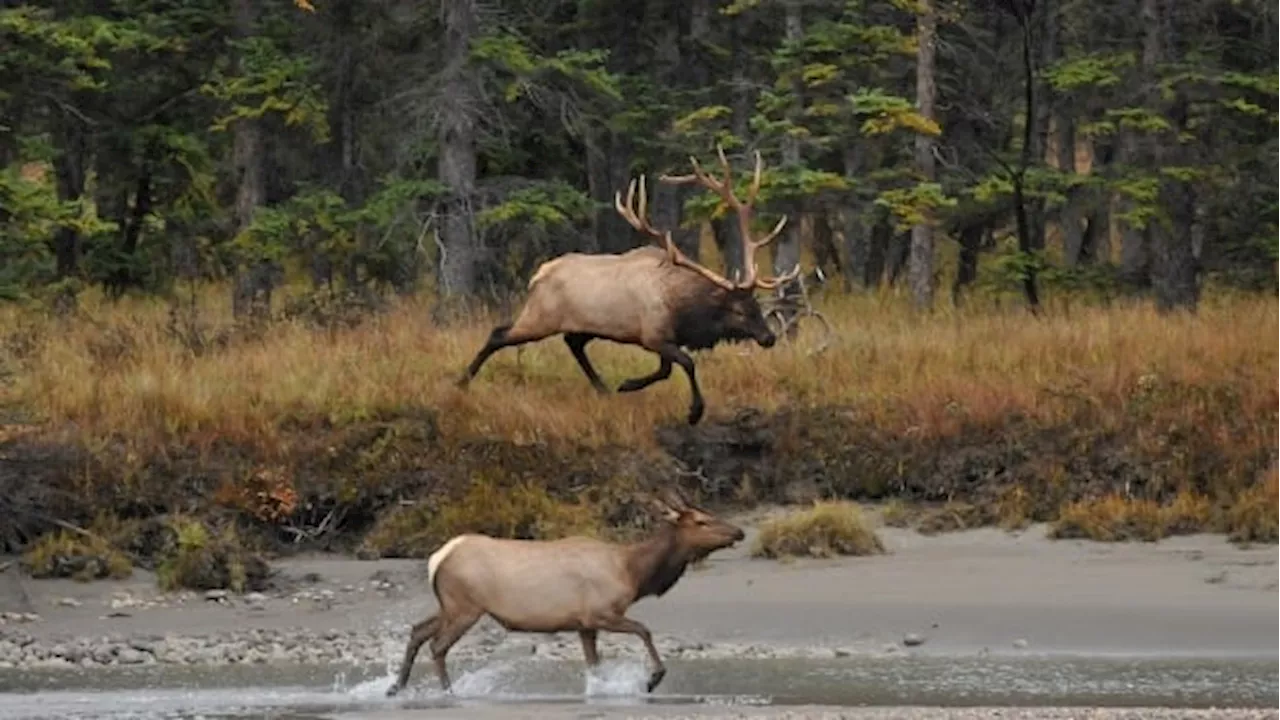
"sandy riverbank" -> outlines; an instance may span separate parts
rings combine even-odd
[[[1108,544],[1046,540],[1042,526],[1014,534],[988,529],[926,537],[907,530],[881,529],[889,553],[879,557],[780,563],[746,558],[747,543],[713,557],[706,567],[689,573],[667,597],[639,602],[632,615],[651,626],[664,653],[673,658],[805,656],[908,652],[930,654],[1015,653],[1041,654],[1276,657],[1277,653],[1277,550],[1274,545],[1240,550],[1216,535],[1175,538],[1156,544]],[[67,667],[117,663],[382,662],[397,655],[409,625],[433,609],[422,562],[311,557],[280,562],[281,578],[293,587],[257,597],[209,599],[202,594],[159,596],[149,573],[138,572],[128,581],[91,583],[18,579],[14,567],[3,574],[0,611],[36,613],[38,620],[9,619],[0,629],[0,665]],[[550,658],[577,657],[576,636],[509,635],[486,621],[464,639],[457,652],[531,655]],[[609,637],[606,653],[638,655],[638,644],[625,637]]]

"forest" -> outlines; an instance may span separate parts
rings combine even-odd
[[[623,489],[657,474],[684,478],[716,501],[893,498],[940,505],[945,527],[1083,517],[1062,532],[1117,540],[1209,528],[1247,539],[1275,539],[1277,208],[1277,6],[1257,0],[644,0],[640,2],[323,0],[55,0],[0,3],[0,491],[20,522],[0,532],[0,547],[23,548],[49,531],[184,513],[282,543],[383,543],[378,552],[420,553],[474,510],[504,507],[493,532],[542,535],[561,518],[574,529],[627,518]],[[488,366],[468,395],[444,389],[499,316],[510,313],[538,264],[566,252],[618,253],[647,242],[614,211],[614,195],[643,173],[650,179],[649,217],[688,255],[729,275],[742,267],[738,225],[713,194],[656,178],[714,164],[722,147],[744,188],[755,152],[765,166],[755,221],[762,231],[789,218],[765,262],[778,275],[800,264],[837,332],[825,354],[727,349],[699,362],[712,410],[707,428],[675,430],[687,387],[676,379],[636,396],[589,397],[563,346],[549,342]],[[594,345],[609,375],[649,373],[651,359]],[[662,458],[661,470],[637,468],[637,455]]]

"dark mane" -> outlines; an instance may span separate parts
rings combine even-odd
[[[698,350],[710,349],[722,341],[750,340],[750,335],[732,327],[726,321],[730,306],[731,292],[693,274],[679,290],[673,304],[673,333],[676,344],[689,349]]]
[[[666,525],[655,535],[642,543],[640,547],[642,551],[634,556],[632,565],[629,569],[638,583],[635,599],[651,596],[661,597],[681,578],[687,567],[689,559],[674,549],[676,542],[676,529]]]

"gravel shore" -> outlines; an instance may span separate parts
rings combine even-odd
[[[880,531],[889,552],[881,556],[832,560],[760,561],[744,556],[752,538],[686,575],[668,595],[639,602],[629,614],[650,627],[664,658],[687,659],[877,656],[899,653],[951,656],[1048,654],[1162,657],[1276,657],[1276,547],[1235,548],[1219,536],[1180,537],[1153,544],[1109,544],[1046,540],[1042,526],[1017,534],[988,529],[929,537],[885,527]],[[19,576],[13,561],[0,575],[0,668],[88,668],[122,665],[214,665],[279,663],[380,665],[399,661],[410,626],[435,610],[422,562],[317,556],[280,560],[276,590],[240,596],[222,591],[159,593],[152,574],[140,570],[124,581],[33,580]],[[463,638],[450,657],[478,655],[580,660],[577,635],[508,634],[487,618]],[[606,633],[599,638],[605,657],[641,657],[641,645],[633,637]]]
[[[838,708],[814,706],[798,706],[786,708],[701,707],[695,710],[685,707],[633,709],[627,708],[592,707],[586,716],[596,720],[989,720],[1270,720],[1278,717],[1277,710],[1222,709],[1039,707],[1035,708],[979,707],[953,708],[919,707]],[[524,720],[561,720],[584,717],[582,711],[574,712],[561,708],[521,707],[517,713],[508,708],[459,708],[457,712],[449,712],[448,717],[460,720],[497,720],[501,718],[518,717]],[[370,712],[348,713],[333,716],[334,720],[407,720],[412,717],[420,717],[422,711],[387,710]]]

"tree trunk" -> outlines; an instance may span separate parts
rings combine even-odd
[[[848,289],[862,289],[868,286],[867,270],[869,255],[869,225],[866,214],[871,210],[855,197],[850,199],[850,205],[843,210],[843,244],[845,259],[843,266],[845,282]],[[859,156],[851,141],[845,148],[843,154],[843,171],[845,177],[851,179],[856,178],[860,165]]]
[[[1163,27],[1159,0],[1141,0],[1139,14],[1143,31],[1143,38],[1139,80],[1142,84],[1138,93],[1148,108],[1159,108],[1158,90],[1155,86],[1156,78],[1156,66],[1161,62],[1163,53],[1162,44]],[[1126,227],[1122,235],[1121,256],[1121,278],[1128,285],[1135,288],[1144,288],[1151,284],[1151,229],[1149,224],[1143,228]],[[1154,157],[1158,150],[1151,139],[1131,132],[1125,136],[1123,161],[1131,166],[1147,170],[1154,170]]]
[[[933,7],[933,0],[922,0],[917,23],[918,53],[917,57],[916,90],[917,111],[927,120],[936,120],[935,101],[936,14]],[[911,231],[909,269],[909,282],[914,306],[919,310],[930,310],[933,304],[934,217],[925,217],[923,221],[914,225]],[[933,182],[936,174],[933,137],[917,132],[914,143],[915,169],[920,182]]]
[[[697,75],[699,63],[681,51],[685,40],[680,34],[681,16],[687,8],[684,2],[673,3],[669,0],[649,0],[646,9],[646,22],[658,20],[654,50],[653,70],[660,81],[669,87],[687,86],[691,77]],[[699,234],[696,228],[681,228],[684,216],[684,203],[694,189],[686,185],[672,185],[658,181],[652,172],[646,182],[650,196],[650,215],[654,227],[671,231],[674,243],[693,260],[699,259]],[[696,29],[691,21],[688,25],[690,34]],[[701,0],[699,4],[705,5],[705,0]],[[705,32],[705,22],[701,30]]]
[[[1161,178],[1159,201],[1165,215],[1154,224],[1152,234],[1152,282],[1158,309],[1165,312],[1177,309],[1195,309],[1199,300],[1197,245],[1201,225],[1194,188],[1190,180],[1166,175]],[[1159,63],[1169,56],[1180,56],[1180,49],[1175,46],[1174,27],[1168,2],[1162,8],[1157,0],[1144,0],[1144,18],[1147,2],[1157,5],[1158,19],[1154,29],[1148,27],[1146,33],[1156,35],[1151,52]],[[1162,143],[1152,143],[1152,157],[1157,167],[1199,165],[1198,158],[1192,157],[1195,146],[1178,142],[1171,138]],[[1189,125],[1190,101],[1184,90],[1178,90],[1170,102],[1159,101],[1175,135],[1186,131]],[[1167,46],[1159,41],[1167,36]],[[1159,96],[1152,92],[1153,100]]]
[[[234,220],[236,234],[246,232],[251,225],[257,208],[262,204],[265,192],[262,126],[258,120],[250,118],[239,118],[232,124],[233,142],[232,157],[235,186]],[[247,314],[259,316],[269,314],[274,277],[278,274],[271,271],[270,262],[255,259],[253,269],[247,272],[244,268],[237,268],[233,291],[233,314],[237,317]],[[234,0],[233,7],[234,34],[239,39],[251,38],[256,30],[257,18],[256,0]],[[232,59],[236,73],[240,72],[240,57]]]
[[[779,275],[793,270],[800,263],[801,245],[801,232],[804,215],[804,204],[798,200],[784,204],[782,210],[790,215],[787,224],[776,241],[773,266],[774,274]],[[804,25],[800,0],[788,0],[785,5],[784,28],[784,37],[788,44],[793,46],[801,41],[804,35]],[[782,141],[782,163],[785,168],[794,170],[800,167],[802,160],[799,139],[787,134]],[[792,120],[798,123],[804,106],[802,81],[797,75],[792,84],[791,91],[793,95],[791,113]],[[799,296],[800,290],[798,281],[792,281],[780,289],[784,296]],[[789,307],[783,306],[783,315],[793,314]]]
[[[1022,51],[1024,91],[1024,127],[1019,165],[1013,179],[1013,203],[1020,253],[1029,261],[1037,250],[1036,243],[1037,228],[1033,224],[1033,218],[1025,192],[1026,175],[1036,158],[1038,109],[1036,103],[1036,73],[1032,50],[1033,46],[1032,18],[1026,13],[1024,5],[1024,13],[1018,17],[1022,35]],[[1040,304],[1038,293],[1037,274],[1034,265],[1029,264],[1023,271],[1022,279],[1023,291],[1028,307],[1033,313],[1037,312]]]
[[[441,255],[438,274],[439,288],[442,299],[452,304],[474,297],[478,286],[477,267],[482,255],[475,230],[473,205],[477,170],[476,143],[477,106],[473,73],[469,58],[471,42],[478,29],[476,0],[444,0],[444,69],[442,73],[437,138],[439,148],[438,179],[450,189],[443,205],[443,221],[441,225]]]
[[[85,191],[88,150],[87,140],[81,120],[58,108],[57,130],[58,134],[57,144],[59,151],[53,162],[58,200],[71,203],[80,199]],[[65,278],[78,274],[81,251],[81,239],[77,231],[70,227],[60,227],[53,238],[56,261],[57,278]]]
[[[749,72],[750,51],[746,25],[749,21],[751,13],[740,13],[729,21],[731,40],[732,73],[731,130],[734,136],[745,143],[749,135],[749,123],[753,110],[753,97]],[[711,221],[716,244],[722,256],[726,276],[731,278],[743,272],[742,243],[736,220],[727,216]]]
[[[1073,267],[1087,260],[1084,244],[1084,221],[1085,190],[1081,188],[1074,188],[1067,191],[1067,197],[1060,211],[1059,220],[1063,235],[1063,250],[1064,264],[1068,267]],[[1070,175],[1076,175],[1075,152],[1076,141],[1074,119],[1069,116],[1066,108],[1060,106],[1056,117],[1058,166],[1061,172]]]
[[[962,303],[964,290],[976,280],[977,276],[978,263],[983,236],[987,228],[986,222],[974,222],[961,227],[958,232],[959,251],[957,261],[957,269],[951,291],[953,306],[959,307]]]

